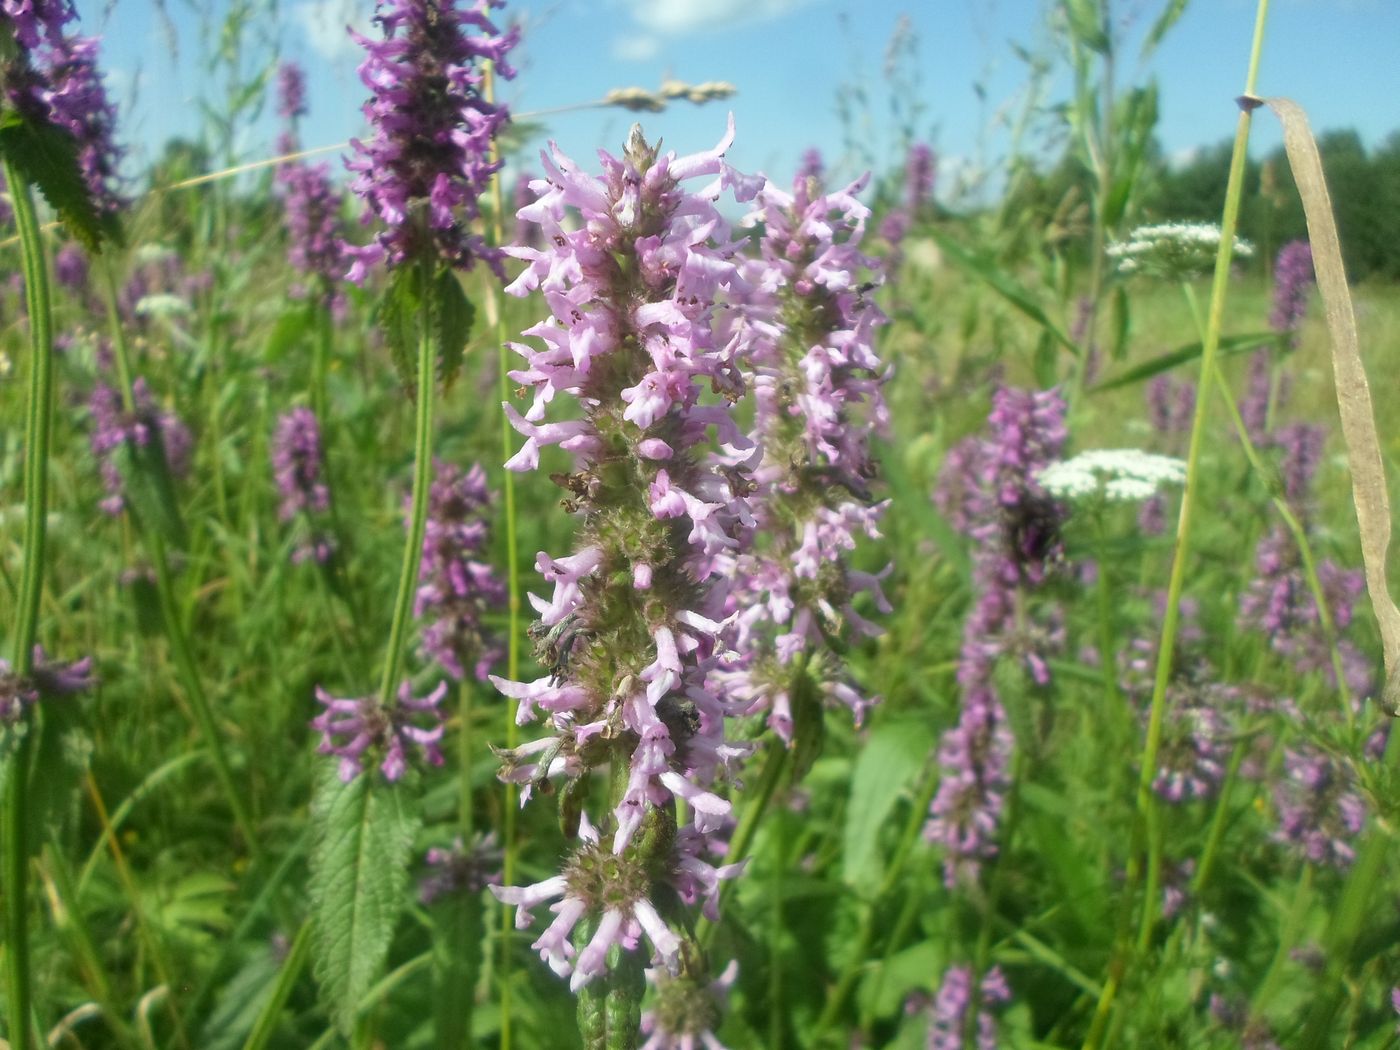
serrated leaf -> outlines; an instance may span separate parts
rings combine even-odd
[[[314,933],[314,972],[336,1027],[348,1034],[352,1029],[359,1004],[379,974],[385,960],[406,890],[409,856],[419,818],[406,804],[402,789],[365,774],[348,783],[341,782],[329,763],[318,785],[312,805],[312,817],[318,838],[311,859],[310,887]]]
[[[200,1036],[200,1046],[206,1050],[238,1050],[251,1030],[264,1006],[272,996],[279,969],[279,965],[270,947],[260,946],[237,973],[232,976],[221,988],[213,1010]]]
[[[385,336],[396,372],[404,390],[411,394],[416,389],[418,340],[421,334],[421,317],[426,305],[420,268],[413,266],[404,266],[393,270],[387,287],[374,312],[375,319]]]
[[[90,252],[98,252],[104,240],[120,244],[121,230],[115,218],[101,213],[95,203],[81,172],[78,159],[77,144],[71,134],[46,123],[27,120],[11,110],[0,119],[0,151],[43,197],[75,238]]]
[[[450,386],[460,372],[464,349],[469,338],[475,314],[473,305],[464,293],[455,271],[445,266],[440,268],[434,283],[433,317],[436,345],[437,374],[446,388]]]
[[[1202,344],[1198,341],[1183,346],[1145,362],[1112,379],[1091,388],[1090,393],[1103,392],[1145,380],[1199,357],[1202,350]],[[1246,352],[1279,341],[1278,333],[1266,332],[1220,338],[1218,352],[1223,355]]]
[[[933,742],[929,729],[920,722],[901,720],[884,723],[872,731],[855,764],[843,841],[843,878],[850,885],[871,896],[883,875],[883,861],[879,854],[879,833],[899,796],[914,779],[928,758]]]

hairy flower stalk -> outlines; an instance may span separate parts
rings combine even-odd
[[[858,725],[871,701],[854,687],[829,642],[879,631],[853,608],[858,595],[868,594],[881,612],[890,612],[876,575],[851,569],[847,559],[859,536],[878,537],[877,525],[889,501],[875,501],[870,486],[877,473],[867,438],[887,429],[888,414],[881,389],[890,374],[873,349],[874,332],[887,318],[869,298],[862,277],[877,265],[859,251],[869,210],[855,198],[867,179],[826,195],[817,194],[815,180],[799,176],[790,195],[770,182],[763,187],[749,221],[763,224],[761,255],[743,268],[750,290],[744,322],[753,326],[752,376],[755,404],[755,439],[765,450],[752,497],[760,533],[771,539],[763,548],[738,557],[736,567],[737,648],[744,658],[743,667],[717,675],[735,695],[749,698],[751,713],[766,712],[769,726],[790,747],[794,741],[794,721],[807,720],[802,732],[809,740],[820,728],[820,707],[794,708],[814,685],[818,697],[849,708]]]
[[[680,905],[702,904],[713,914],[720,882],[737,869],[708,862],[709,843],[729,814],[729,803],[709,790],[726,765],[746,750],[725,739],[725,718],[744,704],[716,690],[710,673],[731,658],[726,615],[728,569],[755,522],[747,500],[755,449],[734,420],[731,407],[744,391],[739,365],[748,348],[746,326],[725,338],[716,324],[717,297],[741,298],[744,287],[728,225],[714,205],[724,186],[747,200],[758,187],[722,161],[734,134],[731,129],[715,149],[682,158],[650,146],[635,127],[621,159],[602,153],[602,178],[587,175],[555,147],[543,158],[546,173],[524,215],[542,226],[546,249],[510,248],[528,266],[508,290],[517,295],[541,289],[553,315],[526,332],[543,346],[516,346],[526,363],[511,376],[535,392],[526,415],[506,410],[526,444],[506,465],[513,470],[537,469],[542,446],[559,445],[573,456],[573,469],[552,475],[580,522],[574,552],[565,558],[539,553],[537,565],[554,592],[549,600],[530,596],[540,618],[530,630],[546,675],[528,684],[492,678],[504,694],[520,701],[519,722],[548,718],[554,736],[505,754],[504,778],[528,783],[526,796],[561,776],[561,812],[566,828],[583,839],[559,874],[533,886],[496,889],[501,900],[517,905],[517,926],[529,927],[532,907],[552,899],[555,918],[533,947],[577,991],[597,980],[603,990],[580,996],[580,1024],[587,1046],[636,1046],[642,966],[648,957],[673,974],[678,972],[686,927]],[[594,821],[582,809],[590,770],[610,767],[607,807]],[[576,399],[580,416],[546,422],[550,403]],[[717,177],[699,193],[681,188],[690,178]],[[568,208],[580,212],[577,226],[563,226]],[[722,397],[701,400],[707,387]]]
[[[996,390],[987,438],[972,438],[950,455],[936,498],[975,542],[974,605],[965,626],[957,676],[963,699],[959,722],[945,732],[937,754],[943,777],[932,803],[924,837],[944,847],[944,880],[949,887],[978,878],[982,864],[998,853],[997,834],[1010,780],[1010,761],[1014,742],[995,679],[995,666],[1004,656],[1018,660],[1038,686],[1048,684],[1047,650],[1058,644],[1058,628],[1033,625],[1026,607],[1025,595],[1045,582],[1061,548],[1058,529],[1064,513],[1035,478],[1052,462],[1059,459],[1066,439],[1065,401],[1058,391],[1032,392],[1003,387]]]

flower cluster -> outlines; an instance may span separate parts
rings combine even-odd
[[[999,968],[994,966],[977,981],[972,970],[965,966],[954,966],[947,970],[932,1004],[926,1050],[964,1050],[965,1034],[975,1009],[976,1050],[995,1050],[1000,1045],[996,1021],[988,1008],[1009,1002],[1011,996],[1009,987]]]
[[[1064,398],[1056,391],[1032,392],[1003,387],[996,390],[987,438],[974,438],[946,463],[936,498],[976,544],[975,603],[965,625],[957,679],[963,695],[959,722],[944,733],[937,755],[943,775],[924,830],[925,838],[943,844],[945,883],[976,879],[982,861],[997,854],[996,835],[1007,789],[1013,739],[994,679],[995,665],[1004,654],[1020,659],[1038,685],[1050,681],[1045,652],[1059,641],[1056,625],[1037,629],[1027,617],[1017,596],[1042,584],[1060,553],[1059,525],[1064,513],[1035,478],[1061,452],[1067,437]]]
[[[1306,240],[1294,240],[1283,246],[1277,255],[1275,264],[1273,305],[1269,321],[1275,331],[1288,334],[1290,345],[1296,346],[1299,330],[1307,308],[1309,291],[1315,280],[1311,248]]]
[[[754,447],[735,422],[730,404],[744,392],[738,364],[747,350],[745,329],[723,339],[716,325],[717,299],[744,291],[728,226],[714,204],[723,187],[732,185],[747,200],[759,187],[724,164],[730,131],[713,150],[681,158],[648,145],[635,126],[620,159],[604,153],[602,178],[589,176],[553,145],[524,216],[542,225],[546,249],[508,248],[528,265],[508,290],[517,295],[541,289],[553,315],[526,332],[543,346],[516,345],[526,364],[511,376],[535,392],[524,417],[507,405],[508,416],[526,441],[508,468],[536,469],[544,446],[558,445],[573,457],[573,469],[551,476],[566,491],[565,506],[580,516],[575,552],[559,559],[540,552],[536,564],[554,592],[549,599],[530,596],[540,618],[530,630],[546,675],[528,684],[492,678],[504,694],[520,701],[518,721],[549,717],[554,738],[504,755],[512,779],[524,758],[537,756],[535,779],[562,772],[571,779],[560,795],[563,815],[582,840],[560,874],[533,886],[494,891],[517,908],[517,926],[529,926],[531,906],[554,898],[555,920],[533,946],[577,990],[605,970],[611,946],[635,947],[644,934],[667,970],[676,971],[682,941],[655,902],[715,903],[719,881],[736,873],[707,861],[709,843],[729,815],[730,805],[709,789],[724,767],[746,750],[725,739],[725,718],[741,706],[715,690],[710,674],[729,658],[725,575],[755,522],[747,500]],[[595,824],[583,810],[574,782],[608,762],[615,768],[610,808]],[[547,423],[544,410],[563,395],[578,402],[582,417]],[[702,175],[715,181],[699,194],[682,184]],[[577,948],[570,939],[580,921],[589,932]],[[724,398],[716,404],[701,399],[706,386]],[[677,827],[677,801],[685,801],[686,822]],[[577,209],[580,221],[564,225],[569,209]]]
[[[287,121],[294,121],[307,114],[305,77],[301,68],[293,62],[284,62],[278,67],[276,88],[277,108],[278,115]]]
[[[8,661],[0,658],[0,729],[11,729],[21,722],[27,709],[45,698],[70,696],[90,689],[93,685],[92,660],[89,656],[69,663],[49,662],[42,647],[35,646],[32,655],[32,666],[29,675],[17,674]]]
[[[3,71],[3,88],[10,103],[27,118],[49,124],[71,134],[76,145],[79,168],[94,205],[102,212],[115,213],[123,204],[118,188],[119,151],[114,141],[116,113],[106,94],[97,62],[99,39],[70,35],[65,28],[78,17],[70,0],[6,0],[0,7],[0,24],[8,22],[21,51],[18,61]]]
[[[1106,253],[1121,273],[1161,277],[1166,279],[1183,280],[1208,272],[1213,268],[1221,239],[1221,229],[1214,224],[1177,222],[1134,228],[1128,240],[1107,245]],[[1233,254],[1240,258],[1247,258],[1253,255],[1253,245],[1237,236],[1233,243]]]
[[[1152,498],[1163,485],[1184,483],[1186,466],[1181,460],[1132,449],[1086,451],[1066,460],[1053,463],[1038,472],[1037,479],[1049,494],[1059,499],[1078,500],[1099,496],[1111,502],[1136,502]]]
[[[384,706],[378,697],[335,698],[318,686],[315,693],[324,710],[309,724],[323,735],[317,752],[339,757],[339,774],[342,781],[349,782],[361,773],[366,753],[378,760],[381,773],[390,783],[401,779],[408,769],[408,755],[411,748],[420,749],[425,760],[434,765],[442,765],[443,758],[439,745],[444,729],[440,706],[447,693],[447,683],[441,683],[424,698],[413,697],[410,682],[404,681],[400,687],[396,703],[390,707]],[[424,724],[417,725],[411,720],[416,717]]]
[[[324,460],[319,423],[314,413],[307,407],[296,407],[280,417],[272,441],[271,458],[280,498],[279,519],[285,523],[303,516],[312,526],[311,534],[297,545],[292,556],[294,563],[312,560],[320,564],[328,563],[335,551],[334,539],[330,534],[316,527],[316,520],[330,511],[330,492],[324,478]]]
[[[862,290],[861,274],[876,265],[858,250],[868,211],[856,198],[865,180],[825,195],[814,195],[811,181],[798,178],[791,195],[767,183],[749,220],[764,225],[760,257],[749,261],[743,270],[750,289],[744,321],[755,333],[750,361],[755,409],[754,439],[765,450],[752,497],[760,532],[771,539],[767,546],[737,559],[734,601],[739,631],[735,647],[745,656],[745,666],[720,676],[734,692],[751,698],[751,712],[769,711],[769,725],[785,742],[793,743],[794,662],[824,697],[849,707],[858,723],[870,702],[847,681],[827,642],[848,632],[872,636],[879,631],[853,608],[856,597],[867,593],[882,612],[890,611],[876,576],[852,569],[846,562],[861,533],[872,538],[888,502],[875,502],[869,488],[876,474],[868,439],[888,426],[888,414],[881,388],[889,376],[874,350],[874,331],[887,318]]]
[[[493,831],[484,835],[478,834],[467,847],[459,835],[449,847],[432,847],[426,853],[425,862],[429,870],[419,883],[419,896],[422,903],[427,905],[443,898],[464,894],[477,894],[489,885],[499,883],[502,856]]]
[[[1274,787],[1274,803],[1280,820],[1275,838],[1291,847],[1303,860],[1344,869],[1355,860],[1354,842],[1365,825],[1367,807],[1350,770],[1335,759],[1307,744],[1285,751],[1283,776]]]
[[[466,679],[469,670],[478,680],[484,680],[492,664],[501,657],[498,643],[483,637],[482,616],[487,609],[504,604],[505,590],[490,564],[480,559],[488,543],[490,498],[483,469],[477,464],[465,472],[449,464],[437,463],[430,494],[414,614],[425,621],[421,645],[423,655],[435,661],[454,680]]]
[[[698,978],[686,972],[674,977],[662,970],[648,969],[645,977],[655,990],[655,1004],[641,1016],[641,1030],[645,1038],[640,1050],[727,1050],[713,1033],[719,1026],[730,991],[738,976],[738,961],[731,961],[720,976],[710,979],[707,972]]]
[[[879,228],[880,235],[896,252],[910,229],[932,200],[937,163],[936,156],[931,147],[923,143],[912,144],[906,156],[901,200],[884,215]]]
[[[457,10],[456,0],[378,0],[376,20],[385,35],[378,43],[352,33],[368,54],[358,73],[372,93],[363,110],[374,132],[368,143],[352,139],[355,155],[345,165],[355,175],[350,188],[367,202],[366,223],[376,218],[386,227],[368,246],[345,248],[354,259],[349,277],[359,283],[374,264],[436,257],[453,267],[469,268],[477,258],[499,268],[498,254],[469,229],[478,212],[477,200],[500,163],[491,159],[492,142],[508,120],[506,108],[489,102],[482,96],[480,62],[491,61],[496,75],[509,79],[515,74],[505,57],[518,41],[518,28],[500,33],[488,18],[490,8],[502,6],[504,0],[481,0],[469,10]]]
[[[190,431],[173,411],[158,406],[144,379],[139,377],[132,384],[133,409],[129,412],[123,408],[121,396],[113,387],[100,383],[93,390],[89,400],[92,427],[90,446],[98,461],[102,482],[107,495],[99,506],[108,515],[119,515],[127,507],[126,490],[119,458],[120,451],[129,445],[137,449],[144,449],[158,444],[168,470],[174,478],[183,478],[189,473],[193,441]]]

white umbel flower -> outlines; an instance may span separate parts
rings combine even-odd
[[[1037,480],[1054,497],[1071,501],[1087,499],[1100,494],[1112,502],[1136,502],[1149,499],[1166,484],[1182,484],[1185,478],[1185,464],[1182,460],[1133,449],[1106,449],[1086,451],[1068,460],[1051,464],[1038,473]]]
[[[139,316],[170,317],[188,315],[191,311],[190,304],[183,298],[169,294],[154,294],[141,297],[135,305],[135,313]]]
[[[1138,227],[1131,231],[1128,240],[1107,245],[1106,253],[1115,263],[1119,272],[1126,274],[1141,274],[1177,279],[1198,275],[1212,270],[1221,239],[1221,228],[1213,224],[1176,222]],[[1253,256],[1253,246],[1246,240],[1235,237],[1233,251],[1235,256],[1245,258]]]

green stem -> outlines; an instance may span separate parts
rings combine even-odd
[[[518,532],[514,477],[512,471],[505,471],[502,481],[507,550],[508,627],[507,632],[507,677],[513,681],[519,679],[521,592],[518,551]],[[510,974],[511,966],[512,919],[510,907],[500,907],[500,951],[499,964],[500,1050],[510,1050],[512,1042],[511,1022],[512,1018]],[[495,285],[488,273],[484,300],[498,350],[499,395],[503,406],[510,401],[509,363],[505,327]],[[514,886],[517,857],[517,787],[506,783],[502,826],[503,862],[503,885]],[[504,243],[504,203],[500,171],[491,178],[493,244]],[[506,747],[511,750],[518,744],[518,728],[515,716],[518,701],[506,700]],[[513,456],[513,430],[503,408],[500,420],[503,461]],[[494,64],[488,61],[483,67],[483,94],[488,102],[494,102]],[[497,158],[497,147],[493,140],[490,153],[493,160]]]
[[[474,831],[473,787],[473,749],[474,745],[473,722],[474,715],[472,689],[466,681],[457,682],[458,702],[459,821],[464,848],[470,848],[471,838]]]
[[[52,363],[53,349],[51,304],[45,255],[30,186],[7,154],[3,165],[20,236],[31,349],[30,385],[26,419],[24,477],[25,519],[22,562],[11,667],[22,678],[31,674],[43,586],[46,538],[48,465],[53,396]],[[31,985],[28,926],[28,879],[27,792],[33,736],[39,731],[38,722],[31,719],[7,765],[0,829],[3,834],[7,995],[11,1045],[17,1050],[28,1050],[34,1046],[31,1013]]]
[[[1187,466],[1146,735],[1142,752],[1137,797],[1137,815],[1124,892],[1129,905],[1144,882],[1144,839],[1151,836],[1154,841],[1147,844],[1148,886],[1160,883],[1161,854],[1156,845],[1157,805],[1152,786],[1160,748],[1167,686],[1170,680],[1192,524],[1200,481],[1200,460],[1208,398],[1200,394],[1214,374],[1243,187],[1251,118],[1249,108],[1240,108],[1227,185],[1220,240],[1214,270],[1210,308],[1203,341],[1198,391],[1188,449]],[[1140,956],[1155,925],[1159,903],[1154,895],[1143,895],[1135,947],[1119,940],[1084,1050],[1100,1047],[1117,990],[1132,967],[1134,951]],[[1244,94],[1252,96],[1255,92],[1269,0],[1258,1]]]
[[[435,380],[435,359],[430,311],[425,310],[421,318],[417,369],[414,462],[409,529],[404,552],[379,693],[381,702],[386,709],[394,706],[403,662],[404,642],[411,618],[412,602],[418,578],[425,531],[431,470],[433,411]],[[424,287],[432,287],[431,275],[425,272]]]

